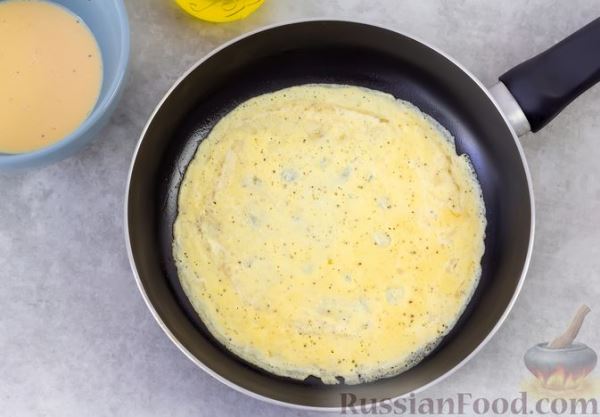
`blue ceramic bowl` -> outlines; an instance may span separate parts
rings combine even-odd
[[[101,51],[103,63],[103,83],[98,100],[93,110],[85,121],[73,132],[61,140],[48,147],[36,151],[19,154],[0,154],[0,169],[22,168],[50,163],[68,156],[81,149],[95,137],[100,129],[108,120],[116,106],[122,90],[129,60],[130,40],[128,19],[123,0],[49,0],[65,7],[83,19],[95,36]]]

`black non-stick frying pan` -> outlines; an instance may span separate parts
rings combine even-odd
[[[540,129],[573,99],[600,79],[600,18],[544,53],[516,67],[500,77],[501,81],[489,91],[473,76],[448,56],[413,38],[388,29],[356,22],[313,20],[273,26],[241,37],[218,49],[203,59],[179,80],[159,105],[142,134],[131,168],[126,207],[127,240],[131,263],[141,292],[158,323],[177,346],[196,364],[221,381],[252,396],[281,404],[322,409],[339,409],[342,393],[351,393],[360,398],[388,399],[398,397],[432,384],[454,370],[475,354],[492,336],[506,317],[521,287],[532,249],[534,222],[533,199],[528,169],[516,135]],[[487,227],[481,279],[475,295],[457,325],[435,350],[415,367],[397,376],[359,385],[325,385],[315,378],[297,381],[272,375],[243,362],[212,339],[182,293],[171,254],[172,227],[177,211],[177,195],[183,174],[198,145],[221,117],[240,103],[254,96],[304,83],[335,83],[362,86],[387,92],[398,98],[411,102],[440,122],[456,137],[457,150],[470,156],[482,187],[487,213]]]

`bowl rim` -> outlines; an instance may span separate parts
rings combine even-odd
[[[568,346],[561,348],[549,348],[548,346],[550,342],[541,342],[533,346],[529,349],[534,349],[546,352],[551,352],[555,353],[562,352],[571,352],[589,349],[593,350],[585,344],[580,342],[573,342]]]
[[[5,167],[18,167],[32,162],[44,160],[73,145],[77,141],[82,139],[97,124],[113,103],[118,96],[125,79],[129,62],[130,50],[130,29],[128,17],[125,5],[123,0],[111,0],[109,4],[114,4],[118,19],[118,26],[122,29],[122,33],[120,37],[120,52],[116,72],[117,75],[108,87],[107,91],[103,96],[99,97],[92,111],[82,123],[73,131],[66,136],[51,145],[34,151],[14,154],[0,153],[0,168]]]

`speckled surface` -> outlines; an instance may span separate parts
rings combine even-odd
[[[123,234],[123,204],[127,170],[136,141],[149,114],[172,83],[189,66],[219,44],[256,27],[288,19],[323,16],[357,18],[408,32],[450,53],[489,86],[502,71],[544,49],[599,15],[598,0],[539,0],[525,1],[434,0],[416,1],[394,0],[268,0],[263,8],[244,22],[220,26],[202,23],[184,15],[170,0],[131,0],[127,1],[132,32],[131,74],[121,104],[100,137],[82,153],[54,165],[23,173],[0,174],[0,358],[0,411],[6,416],[254,416],[285,416],[312,414],[265,404],[231,390],[196,368],[162,333],[139,296],[127,259]],[[579,339],[600,350],[600,302],[600,88],[596,87],[581,97],[542,132],[522,138],[535,186],[537,220],[536,241],[530,272],[513,311],[497,335],[475,358],[453,375],[419,396],[435,398],[468,391],[475,397],[516,396],[527,376],[521,357],[529,346],[559,334],[578,304],[586,301],[592,309]]]

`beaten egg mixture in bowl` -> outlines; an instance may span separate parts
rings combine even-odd
[[[252,98],[223,117],[199,146],[180,186],[172,249],[181,286],[202,321],[215,339],[238,357],[270,373],[301,380],[313,375],[328,385],[341,382],[356,384],[399,374],[424,358],[454,326],[473,294],[480,276],[486,221],[480,186],[467,156],[456,154],[453,138],[441,125],[412,105],[381,92],[353,86],[316,84],[289,88]]]

